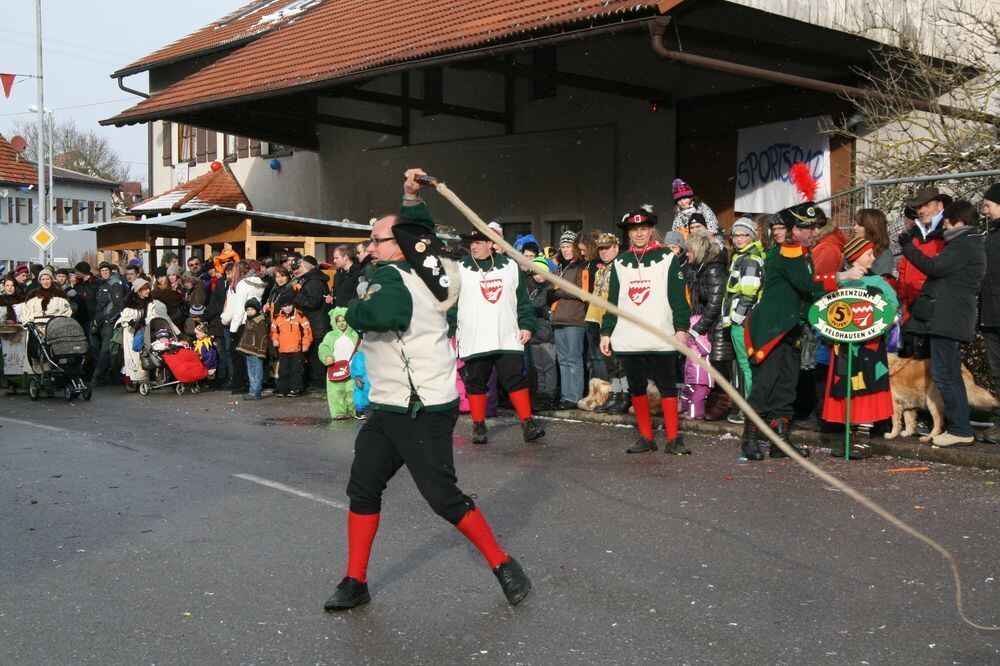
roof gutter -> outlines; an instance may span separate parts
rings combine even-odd
[[[129,88],[123,84],[123,79],[125,75],[119,75],[117,78],[117,83],[119,88],[125,92],[133,94],[148,99],[150,95],[134,89]]]
[[[667,60],[705,69],[812,90],[825,92],[849,99],[865,99],[908,107],[935,114],[941,114],[964,120],[987,124],[1000,128],[1000,117],[986,113],[958,108],[920,99],[890,95],[873,90],[833,83],[817,79],[780,72],[668,49],[664,42],[665,31],[672,18],[668,15],[648,20],[652,49],[656,55]]]

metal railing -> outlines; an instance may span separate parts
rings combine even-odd
[[[984,191],[994,182],[1000,181],[1000,169],[982,171],[951,173],[888,179],[873,179],[817,202],[819,204],[830,203],[831,217],[841,227],[853,227],[854,214],[861,208],[876,208],[883,211],[890,218],[902,214],[907,201],[911,198],[915,190],[914,185],[935,185],[955,199],[966,199],[978,204]]]

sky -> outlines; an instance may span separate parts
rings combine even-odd
[[[145,125],[118,128],[98,126],[98,121],[112,116],[138,102],[140,98],[120,90],[110,74],[125,65],[247,4],[250,0],[171,0],[167,3],[151,0],[114,1],[110,0],[42,0],[44,91],[45,107],[53,110],[56,119],[72,118],[78,127],[92,129],[106,136],[130,168],[133,178],[145,181],[147,170],[147,133]],[[36,74],[36,0],[2,0],[3,12],[0,24],[0,73]],[[0,90],[0,133],[10,140],[13,120],[36,118],[27,108],[37,102],[37,80],[18,76],[10,98],[4,98]],[[143,73],[124,79],[127,87],[144,91],[148,89],[147,75]]]

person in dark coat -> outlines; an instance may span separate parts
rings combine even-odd
[[[683,268],[686,283],[690,291],[691,314],[701,316],[691,329],[699,335],[707,335],[711,341],[710,363],[728,379],[730,375],[730,365],[735,355],[732,346],[731,337],[725,327],[722,309],[725,298],[728,275],[728,263],[726,253],[705,230],[689,233],[686,243],[688,262]],[[719,420],[727,414],[731,401],[725,393],[718,390],[715,395],[710,396],[706,410],[706,420]]]
[[[984,243],[987,265],[987,269],[982,285],[980,300],[980,326],[986,344],[992,382],[992,392],[1000,397],[1000,182],[994,184],[985,192],[982,207],[983,212],[989,221],[989,228]]]
[[[330,329],[329,313],[330,307],[326,298],[330,294],[327,276],[318,269],[316,259],[311,256],[303,256],[293,265],[294,273],[299,282],[294,303],[296,308],[309,320],[314,339],[321,340]],[[319,358],[315,349],[311,349],[307,357],[308,368],[306,377],[312,390],[325,390],[326,374],[326,367]]]
[[[918,270],[926,275],[927,279],[913,304],[904,332],[929,338],[932,379],[938,388],[944,401],[947,431],[933,438],[934,445],[939,447],[972,445],[974,438],[970,423],[968,399],[962,375],[961,345],[972,342],[976,326],[978,289],[986,275],[987,259],[983,242],[977,232],[978,212],[970,202],[959,199],[945,208],[942,219],[944,247],[938,255],[930,257],[914,246],[912,234],[904,234],[899,238],[904,257]]]
[[[224,265],[219,267],[224,268],[221,274],[214,276],[207,299],[204,319],[209,323],[209,334],[215,341],[219,359],[219,363],[214,381],[219,386],[223,386],[233,377],[233,364],[225,333],[227,327],[222,324],[221,317],[224,310],[229,286],[229,276],[234,265],[234,261],[229,261]]]
[[[120,374],[115,362],[111,355],[110,345],[115,325],[121,314],[125,292],[120,275],[112,270],[111,264],[103,261],[99,267],[101,279],[97,292],[93,325],[100,340],[100,347],[96,354],[96,365],[93,378],[101,384],[115,384]]]
[[[356,260],[356,251],[355,246],[348,244],[343,244],[336,247],[333,254],[333,263],[338,269],[334,278],[333,295],[333,307],[346,307],[354,300],[358,298],[358,284],[363,275],[364,268]]]

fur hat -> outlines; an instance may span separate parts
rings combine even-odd
[[[141,277],[132,282],[132,291],[137,294],[141,289],[150,287],[150,283],[146,280]]]
[[[679,199],[687,197],[694,197],[693,189],[684,181],[678,178],[674,180],[672,184],[673,199],[676,203]]]
[[[194,283],[198,283],[200,281],[199,277],[190,271],[184,271],[181,276],[181,280]]]
[[[682,233],[675,231],[670,231],[665,233],[663,238],[662,245],[666,247],[671,245],[679,247],[682,251],[686,251],[686,243]]]
[[[252,297],[245,302],[244,306],[244,310],[253,308],[257,313],[261,313],[261,304],[258,298]]]
[[[869,240],[861,236],[857,236],[846,243],[843,250],[844,261],[851,265],[867,251],[874,248],[873,243]]]
[[[84,274],[91,274],[91,265],[85,261],[81,261],[76,264],[74,268],[78,272]],[[27,266],[24,267],[27,268]]]
[[[574,245],[576,238],[578,234],[574,231],[569,229],[565,229],[561,234],[559,242],[559,246],[566,245]]]
[[[752,239],[757,240],[757,231],[756,226],[751,219],[745,217],[741,217],[734,222],[731,228],[731,233],[734,233],[738,230],[744,231],[750,235]]]
[[[171,276],[179,276],[183,274],[183,270],[179,264],[172,264],[166,268],[166,275]]]
[[[657,222],[657,216],[654,212],[653,206],[646,204],[624,215],[619,222],[618,227],[627,228],[639,225],[648,225],[655,226]]]
[[[996,204],[1000,204],[1000,182],[992,184],[983,195],[983,198],[992,202]]]

